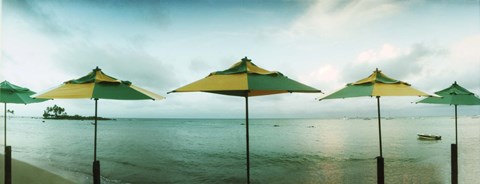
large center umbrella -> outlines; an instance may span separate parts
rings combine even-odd
[[[409,85],[411,84],[388,77],[379,70],[377,68],[371,75],[366,78],[360,80],[352,83],[347,84],[345,87],[335,92],[320,99],[320,100],[329,99],[360,97],[367,96],[372,97],[376,97],[377,101],[378,124],[379,132],[379,145],[380,155],[377,159],[377,177],[378,183],[384,183],[383,157],[382,148],[381,126],[380,103],[380,97],[385,96],[432,96],[414,88]]]
[[[462,87],[455,82],[451,86],[442,90],[436,92],[434,93],[438,95],[442,98],[433,97],[429,97],[419,101],[417,103],[441,104],[454,105],[455,113],[455,144],[451,144],[452,156],[452,183],[458,183],[458,170],[457,163],[458,165],[457,158],[457,143],[458,145],[457,137],[458,139],[457,132],[457,105],[480,105],[480,99],[473,93]]]
[[[85,76],[77,79],[67,81],[58,87],[39,95],[35,96],[35,98],[57,99],[95,99],[95,108],[94,151],[93,174],[94,183],[100,183],[100,162],[96,159],[97,127],[97,101],[100,99],[129,100],[145,100],[143,99],[160,100],[165,98],[154,93],[138,87],[127,81],[122,81],[107,75],[104,73],[98,67]]]
[[[11,183],[11,147],[7,145],[7,103],[24,104],[34,103],[39,102],[45,101],[47,99],[36,99],[29,97],[36,92],[31,91],[27,88],[22,87],[12,84],[7,81],[0,82],[0,102],[4,103],[4,136],[5,158],[5,183]]]
[[[251,60],[246,57],[228,69],[211,73],[206,77],[197,81],[172,91],[173,92],[206,92],[225,95],[245,97],[246,113],[246,156],[247,178],[247,182],[250,183],[250,172],[249,149],[248,97],[255,96],[269,95],[283,93],[299,92],[312,93],[321,92],[321,91],[288,78],[279,72],[266,70],[257,66],[251,62]]]

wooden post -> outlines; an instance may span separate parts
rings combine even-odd
[[[452,168],[451,173],[451,183],[454,184],[458,184],[458,173],[457,150],[457,145],[455,144],[451,144],[451,164]]]
[[[100,184],[100,161],[97,160],[93,162],[93,183],[96,184]]]
[[[384,184],[384,158],[380,156],[378,157],[377,158],[377,183],[380,184]]]
[[[11,146],[6,146],[5,149],[5,161],[4,159],[5,167],[5,173],[4,180],[5,184],[11,184],[12,182],[12,178],[11,161]]]

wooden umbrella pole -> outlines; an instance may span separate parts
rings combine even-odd
[[[98,99],[94,99],[95,101],[95,110],[94,125],[94,161],[98,160],[96,158],[97,138],[97,103]]]
[[[455,144],[458,144],[457,127],[457,105],[455,105]]]
[[[247,174],[247,183],[249,184],[250,182],[250,166],[249,149],[249,122],[248,105],[248,93],[245,97],[246,113],[246,125],[245,123],[246,129],[246,156]]]
[[[382,148],[382,143],[381,128],[381,122],[380,107],[380,99],[379,101],[380,97],[379,96],[375,97],[377,98],[377,107],[378,119],[379,135],[379,141],[380,147],[379,145],[380,153],[380,157],[383,157]]]
[[[7,119],[7,104],[5,101],[4,106],[4,147],[8,146],[7,145],[6,137],[7,127],[6,123]]]

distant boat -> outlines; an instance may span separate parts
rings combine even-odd
[[[439,135],[427,134],[419,133],[417,134],[419,139],[430,140],[441,140],[441,136]]]

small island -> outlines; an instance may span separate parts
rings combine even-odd
[[[88,116],[72,115],[68,115],[65,110],[65,109],[59,106],[55,105],[52,107],[47,107],[42,116],[43,116],[43,119],[52,119],[71,120],[94,120],[95,118],[95,116]],[[113,120],[115,119],[101,117],[97,117],[97,120]]]

